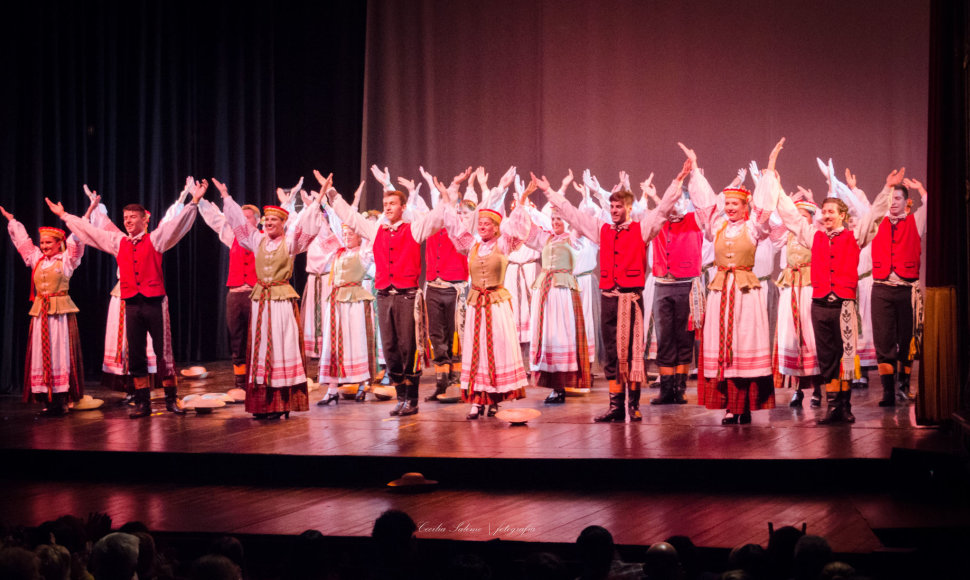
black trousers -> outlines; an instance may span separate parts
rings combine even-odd
[[[891,286],[874,282],[872,287],[871,302],[871,313],[873,334],[877,363],[895,365],[897,361],[909,362],[909,348],[913,333],[912,287],[906,286]]]
[[[428,315],[428,331],[434,355],[433,361],[435,365],[445,365],[460,362],[460,358],[456,357],[454,350],[455,317],[458,297],[458,291],[454,288],[441,288],[428,285],[426,292],[425,299]]]
[[[820,300],[813,300],[811,308],[811,316],[815,337],[817,357],[820,371],[819,376],[826,382],[840,377],[840,364],[844,353],[840,322],[842,300],[837,300],[831,303]]]
[[[619,296],[608,296],[601,293],[601,329],[603,344],[602,363],[606,380],[615,380],[617,376],[618,361],[617,340],[617,331],[619,300]],[[635,308],[642,308],[642,298],[631,305],[630,316],[630,325],[631,335],[628,341],[628,361],[632,361],[632,333],[635,322]],[[642,288],[620,289],[624,293],[634,293],[642,297]]]
[[[421,373],[415,370],[416,364],[416,347],[414,314],[415,300],[415,289],[401,291],[397,294],[389,294],[384,291],[379,291],[376,300],[383,352],[388,374],[392,383],[400,383],[410,378],[416,386]]]
[[[252,302],[249,292],[236,292],[228,291],[226,298],[226,316],[232,360],[234,365],[245,365],[247,357],[247,341],[250,322]]]
[[[693,354],[694,333],[687,328],[690,311],[690,304],[689,300],[692,284],[689,280],[688,282],[660,283],[655,284],[653,311],[654,324],[657,340],[657,365],[663,367],[674,367],[691,363]]]
[[[167,378],[174,375],[174,369],[167,368],[164,355],[165,347],[163,308],[163,297],[148,297],[138,294],[130,298],[125,299],[125,327],[128,346],[129,366],[129,371],[132,377],[148,377],[147,350],[147,336],[151,336],[157,360],[158,376],[162,378]]]

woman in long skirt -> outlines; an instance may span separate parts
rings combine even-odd
[[[225,185],[213,179],[224,200],[224,213],[240,246],[255,253],[257,284],[252,293],[252,307],[246,401],[246,411],[252,413],[256,419],[277,419],[294,411],[305,411],[309,409],[303,339],[300,326],[299,295],[289,283],[293,268],[293,257],[308,248],[320,226],[318,195],[301,213],[293,227],[285,229],[288,212],[278,206],[264,206],[264,231],[257,231],[246,219],[241,209],[229,195]]]
[[[33,303],[29,313],[31,320],[28,337],[24,389],[24,402],[33,400],[47,404],[44,414],[48,416],[64,416],[68,411],[68,401],[78,401],[83,393],[83,373],[80,342],[75,314],[79,311],[68,294],[70,278],[82,259],[84,245],[72,237],[68,241],[63,230],[50,227],[39,227],[39,246],[33,243],[22,224],[0,206],[0,212],[8,221],[8,232],[18,252],[32,272],[31,296]]]

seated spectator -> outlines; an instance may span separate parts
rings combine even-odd
[[[786,526],[776,529],[769,523],[769,535],[768,546],[766,551],[772,578],[789,578],[791,574],[795,545],[805,534],[805,526],[800,530],[792,526]]]
[[[626,564],[617,557],[612,535],[603,527],[593,525],[584,529],[577,539],[576,544],[582,564],[582,573],[579,578],[583,580],[608,580],[630,578],[639,578],[643,575],[641,565]]]
[[[284,580],[323,580],[329,576],[330,564],[326,548],[326,538],[317,530],[306,530],[297,537],[291,548],[284,575]]]
[[[40,562],[38,558],[34,553],[22,548],[16,547],[8,547],[0,550],[0,578],[7,580],[42,580],[40,573]]]
[[[650,580],[680,580],[683,576],[683,572],[678,554],[675,548],[670,544],[666,542],[659,542],[650,546],[647,551],[645,561],[643,565],[643,571],[644,577]]]
[[[759,544],[747,544],[731,550],[728,560],[728,568],[732,570],[740,569],[745,571],[754,580],[764,580],[768,578],[768,561],[766,552]]]
[[[411,517],[405,512],[398,510],[387,510],[381,514],[375,522],[371,537],[374,545],[371,574],[373,579],[389,579],[420,578],[416,542],[414,537],[417,527]]]
[[[832,561],[832,552],[831,548],[825,539],[819,536],[805,535],[796,542],[793,559],[792,576],[795,580],[814,580],[818,577],[825,565]]]
[[[36,547],[35,552],[39,560],[41,576],[46,580],[70,580],[71,574],[71,555],[67,548],[63,546],[46,544]]]
[[[138,564],[139,546],[139,540],[136,536],[121,532],[117,532],[106,535],[93,546],[89,566],[90,570],[96,580],[130,580],[135,576]]]
[[[242,575],[240,569],[235,563],[225,556],[214,554],[208,554],[199,558],[192,564],[189,576],[189,580],[242,580]]]

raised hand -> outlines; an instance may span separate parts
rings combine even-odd
[[[525,184],[518,174],[516,173],[514,180],[514,190],[516,195],[516,199],[521,196],[525,189]]]
[[[198,203],[199,200],[203,197],[209,186],[209,180],[203,179],[201,183],[197,182],[194,187],[190,192],[192,196],[194,203]]]
[[[737,177],[738,182],[737,186],[741,186],[744,182],[746,178],[747,174],[747,170],[743,168],[742,168],[738,170]]]
[[[905,178],[902,181],[904,186],[910,189],[915,189],[919,192],[921,196],[926,196],[927,194],[923,184],[919,181],[915,179]]]
[[[509,187],[513,180],[517,174],[516,166],[511,166],[500,179],[498,187],[503,190]]]
[[[304,206],[307,207],[311,205],[316,194],[317,193],[312,191],[308,193],[305,189],[301,189],[300,192],[301,200]]]
[[[451,203],[452,199],[449,191],[447,187],[436,177],[432,177],[434,186],[438,190],[441,195],[442,200],[446,205]]]
[[[88,220],[90,216],[97,208],[101,201],[101,197],[95,194],[93,198],[91,198],[91,202],[82,219]]]
[[[475,173],[476,178],[479,183],[484,193],[490,190],[487,185],[488,175],[485,171],[485,169],[482,165],[476,168]]]
[[[531,194],[538,188],[538,184],[534,177],[533,178],[525,189],[519,201],[519,205],[525,204]]]
[[[0,208],[0,214],[9,221],[15,220],[14,219],[14,215],[9,212],[5,210],[1,205]]]
[[[84,184],[83,187],[84,192],[88,199],[93,201],[96,196],[97,196],[97,192],[96,191],[92,191],[87,185],[88,184]]]
[[[387,166],[382,170],[375,164],[370,167],[370,169],[372,174],[375,178],[383,187],[385,191],[394,190],[393,186],[391,182],[391,178]]]
[[[782,137],[770,153],[769,158],[767,170],[774,173],[777,158],[783,148],[786,138]]]
[[[680,172],[675,179],[679,182],[683,182],[692,170],[694,166],[694,162],[689,158],[685,160],[685,161]],[[656,198],[656,191],[654,187],[654,194],[651,198]]]
[[[220,193],[222,198],[226,198],[230,197],[228,190],[226,185],[218,180],[214,176],[212,182]],[[278,192],[280,191],[278,188]]]
[[[857,180],[856,175],[852,174],[849,168],[845,168],[845,173],[846,183],[850,189],[854,190],[857,189]]]
[[[551,188],[550,184],[548,180],[544,175],[540,178],[535,175],[534,173],[530,172],[530,174],[532,181],[531,183],[535,183],[537,188],[547,194],[549,193]]]
[[[49,198],[45,197],[45,201],[52,212],[59,217],[63,217],[66,213],[61,202],[56,203],[52,202]],[[12,219],[11,215],[8,219]]]
[[[805,200],[814,202],[814,194],[812,190],[804,188],[801,186],[797,186],[798,194]]]
[[[898,170],[893,170],[887,177],[886,182],[886,186],[891,188],[896,186],[900,184],[904,178],[905,174],[905,167]]]
[[[623,188],[628,191],[632,191],[632,188],[630,184],[630,178],[629,174],[625,171],[621,170],[619,173],[619,182]]]
[[[693,167],[698,167],[697,156],[695,151],[689,148],[681,142],[677,142],[678,145],[683,151],[687,157],[691,162]]]
[[[466,180],[471,175],[472,171],[472,167],[468,166],[465,170],[458,174],[454,176],[451,184],[454,188]]]
[[[352,207],[357,208],[359,207],[359,203],[365,183],[363,179],[359,185],[357,189],[355,190],[353,200]],[[420,189],[420,184],[419,184],[417,189]]]
[[[416,185],[414,180],[410,180],[403,177],[398,177],[398,183],[405,188],[410,195],[414,195],[420,190],[421,184]]]

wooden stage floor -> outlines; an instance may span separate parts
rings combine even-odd
[[[130,421],[118,395],[94,384],[88,392],[106,401],[100,410],[73,412],[64,419],[37,419],[36,408],[13,398],[0,399],[0,455],[10,471],[0,477],[0,520],[32,526],[65,513],[107,512],[117,524],[138,519],[157,531],[253,534],[296,534],[311,527],[333,536],[367,536],[375,518],[386,508],[405,509],[421,526],[418,537],[480,541],[494,539],[571,543],[587,524],[605,525],[620,544],[645,545],[675,534],[688,534],[697,545],[728,548],[749,542],[766,543],[768,520],[778,525],[808,523],[809,531],[827,537],[837,552],[873,552],[887,548],[879,530],[928,527],[970,529],[970,507],[950,497],[949,481],[929,481],[939,493],[925,497],[922,481],[900,471],[900,453],[915,453],[915,466],[960,456],[955,437],[937,428],[916,427],[912,404],[889,410],[878,408],[879,389],[857,391],[853,396],[854,426],[816,427],[821,410],[788,408],[788,391],[778,391],[779,408],[755,413],[751,426],[721,426],[722,413],[694,405],[650,407],[654,389],[644,391],[642,424],[593,424],[592,418],[606,409],[605,385],[599,379],[593,393],[558,406],[543,406],[546,389],[529,388],[528,398],[502,406],[538,408],[543,414],[525,426],[511,426],[494,418],[466,421],[467,406],[421,402],[419,414],[401,419],[387,416],[394,402],[346,400],[328,408],[315,406],[323,391],[311,391],[311,410],[275,422],[255,421],[236,404],[205,415],[171,416],[157,399],[152,418]],[[421,471],[442,483],[432,494],[390,494],[383,484],[406,471]],[[209,379],[183,382],[179,394],[222,391],[232,386],[228,363],[211,363]],[[421,388],[422,398],[432,390],[433,378],[426,373]],[[692,385],[687,399],[697,400]]]

